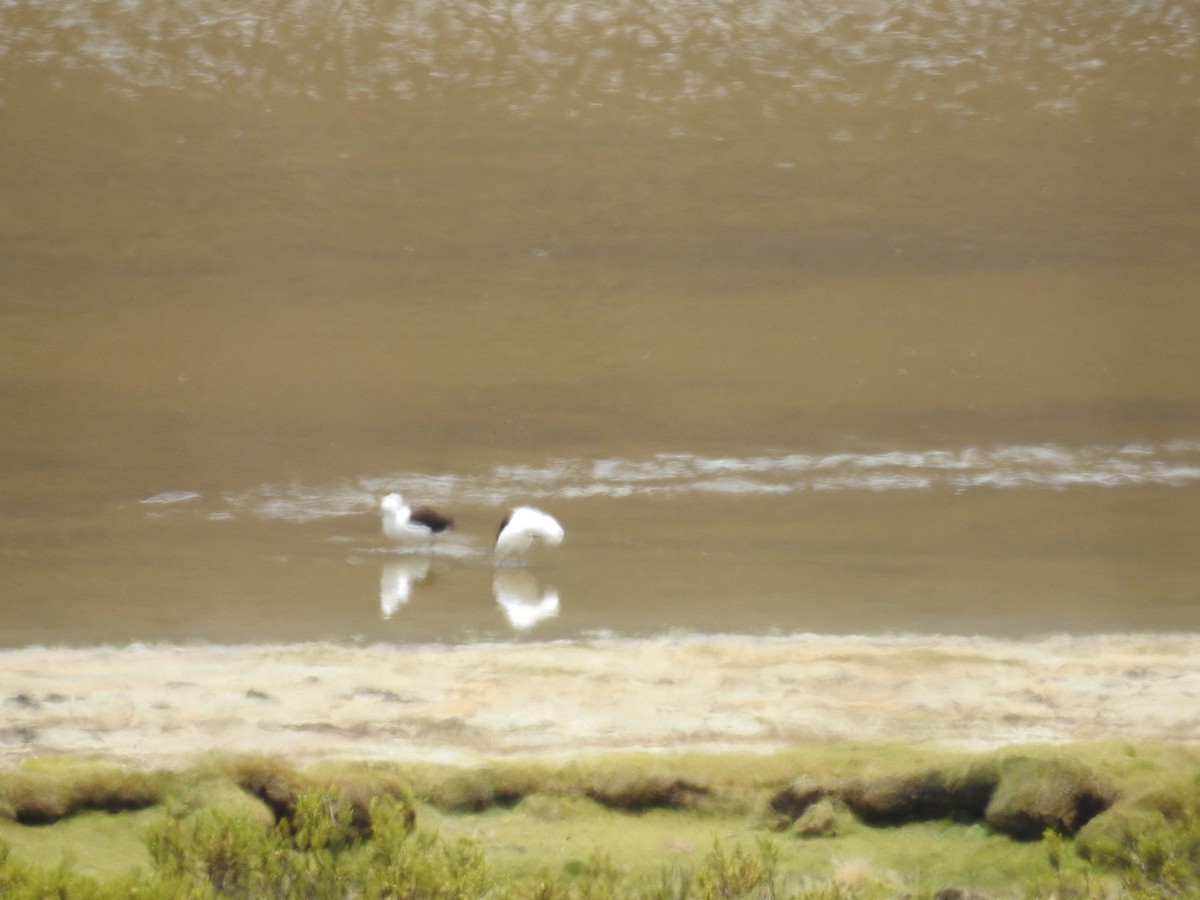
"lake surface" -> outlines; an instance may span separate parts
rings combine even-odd
[[[355,640],[404,643],[731,632],[1039,634],[1200,630],[1200,7],[1180,2],[567,2],[48,2],[0,5],[0,645]],[[507,506],[539,505],[564,523],[567,541],[520,570],[494,568],[489,546]],[[378,499],[394,489],[455,514],[459,528],[434,549],[397,547],[380,533]]]

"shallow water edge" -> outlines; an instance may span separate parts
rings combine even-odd
[[[677,750],[776,749],[810,740],[898,740],[979,749],[1019,743],[1107,740],[1200,741],[1200,634],[1057,636],[1028,641],[942,636],[838,637],[798,634],[778,637],[696,636],[627,640],[604,638],[521,644],[358,646],[326,643],[226,646],[137,645],[78,649],[32,647],[0,653],[0,695],[7,721],[0,729],[0,764],[55,755],[94,754],[138,765],[181,766],[208,751],[270,755],[298,763],[335,758],[406,760],[468,764],[491,758],[647,749]]]

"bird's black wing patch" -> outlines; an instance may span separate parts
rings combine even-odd
[[[511,519],[511,513],[508,515],[506,515],[502,522],[501,522],[497,531],[496,539],[498,540],[500,535],[508,525]]]
[[[428,506],[421,506],[412,510],[410,516],[411,521],[418,523],[426,527],[435,534],[454,528],[454,521],[452,517],[447,516]]]

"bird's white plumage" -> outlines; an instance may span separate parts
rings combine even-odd
[[[389,537],[396,539],[414,536],[418,532],[410,525],[411,508],[404,503],[402,496],[398,493],[390,493],[381,500],[382,522],[383,531]]]
[[[453,526],[453,520],[428,507],[419,507],[415,510],[405,503],[401,494],[393,492],[385,496],[381,501],[382,523],[384,533],[393,539],[402,540],[420,537],[432,538]]]
[[[553,516],[532,507],[522,506],[512,510],[499,531],[495,545],[495,551],[498,556],[511,558],[528,552],[536,540],[551,546],[560,545],[565,535],[563,528]]]

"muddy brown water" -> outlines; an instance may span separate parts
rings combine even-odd
[[[1200,13],[1185,4],[1081,3],[722,4],[228,3],[99,5],[57,0],[0,7],[0,645],[358,640],[406,643],[687,632],[948,633],[1021,637],[1049,632],[1196,631],[1200,621]],[[520,575],[496,573],[487,550],[504,508],[523,502],[555,513],[568,539]],[[452,511],[460,526],[433,554],[394,547],[379,534],[378,499],[392,489]]]

